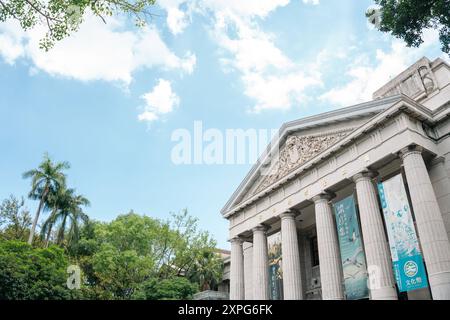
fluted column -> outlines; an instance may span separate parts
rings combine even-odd
[[[248,242],[244,242],[243,246],[244,254],[244,280],[245,296],[245,300],[252,300],[253,298],[253,266],[252,268],[253,262],[253,253],[252,255],[253,248],[253,244]]]
[[[392,265],[387,238],[385,234],[381,212],[377,200],[377,194],[371,179],[377,175],[375,172],[365,171],[354,176],[353,179],[356,185],[357,195],[359,206],[361,226],[368,269],[369,273],[370,293],[372,300],[396,300],[398,299],[395,287]]]
[[[442,217],[434,191],[422,155],[422,149],[419,147],[409,147],[402,150],[400,153],[403,163],[410,194],[420,241],[428,273],[433,299],[440,300],[450,300],[450,245]]]
[[[269,300],[269,281],[268,258],[267,237],[266,235],[267,227],[260,225],[253,229],[253,266],[254,270],[253,277],[253,284],[254,288],[253,295],[253,299],[258,300]]]
[[[332,197],[332,195],[328,193],[323,193],[311,199],[315,202],[315,211],[317,236],[319,255],[321,285],[322,291],[322,300],[343,300],[344,296],[342,284],[342,267],[339,252],[337,233],[334,221],[334,217],[332,211],[329,201]]]
[[[230,300],[243,300],[245,291],[244,290],[244,264],[243,249],[242,245],[244,241],[238,237],[236,237],[230,240],[231,244],[230,279]]]
[[[292,212],[287,212],[280,215],[281,221],[282,252],[283,280],[283,284],[284,300],[302,300],[302,289],[300,265],[300,260],[298,243],[297,230],[295,220],[295,214]]]

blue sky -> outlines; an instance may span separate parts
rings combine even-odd
[[[227,0],[163,0],[152,10],[155,14],[145,29],[134,29],[125,17],[112,17],[106,25],[90,16],[77,34],[59,43],[49,53],[38,49],[37,44],[43,32],[38,28],[24,34],[14,22],[0,23],[0,143],[2,150],[0,161],[0,199],[6,198],[10,194],[27,196],[30,182],[20,178],[23,172],[37,166],[46,150],[56,160],[68,160],[72,167],[68,173],[69,184],[92,201],[92,206],[86,210],[91,217],[106,221],[130,210],[162,219],[186,207],[191,214],[199,218],[201,227],[212,232],[221,247],[227,248],[228,223],[220,215],[220,210],[250,168],[251,164],[235,165],[175,165],[171,159],[171,151],[175,144],[171,139],[172,133],[181,127],[193,131],[194,120],[202,121],[204,128],[231,129],[235,128],[276,129],[284,122],[336,108],[369,100],[373,91],[424,55],[430,58],[443,57],[436,32],[431,30],[425,31],[425,42],[420,49],[406,48],[402,42],[370,28],[363,13],[373,2],[369,0],[251,0],[247,1]],[[33,214],[37,204],[28,199],[27,206]]]

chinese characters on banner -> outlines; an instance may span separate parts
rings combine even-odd
[[[427,278],[418,240],[414,226],[409,203],[401,174],[378,184],[379,195],[383,211],[388,236],[395,277],[400,292],[403,292],[427,287]]]
[[[278,232],[268,237],[268,246],[269,268],[269,276],[270,300],[283,300],[282,265],[281,237],[281,232]]]
[[[334,208],[340,248],[344,277],[344,285],[346,293],[346,299],[351,300],[363,299],[369,297],[369,292],[367,284],[368,277],[365,256],[363,248],[358,218],[356,212],[356,208],[353,195],[334,204]]]

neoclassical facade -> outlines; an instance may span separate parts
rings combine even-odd
[[[368,299],[450,299],[450,66],[441,59],[433,61],[423,58],[374,93],[373,101],[285,123],[281,128],[278,135],[235,191],[220,213],[228,220],[231,246],[230,299],[265,299],[280,298],[280,291],[283,299],[332,299],[341,300],[351,297],[356,287],[345,268],[350,265],[354,270],[366,270]],[[340,213],[351,212],[347,217],[358,219],[350,223],[359,227],[348,232],[348,220],[340,228]],[[397,253],[410,257],[415,251],[419,260],[403,262]],[[281,248],[271,246],[267,239],[276,234]],[[413,290],[401,288],[399,271],[406,274],[405,285]],[[351,257],[343,259],[352,250],[363,259]],[[346,207],[340,206],[349,196],[353,202]],[[401,232],[406,232],[405,244],[399,240]],[[408,216],[413,228],[397,229],[408,224]],[[403,206],[397,213],[393,208],[400,202]],[[417,276],[423,262],[423,277]],[[357,294],[361,296],[361,285],[360,281]],[[359,252],[357,241],[360,236],[361,242]],[[402,270],[393,268],[401,263]],[[347,231],[351,239],[343,238]],[[396,184],[391,183],[395,176]]]

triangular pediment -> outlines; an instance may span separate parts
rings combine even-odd
[[[263,190],[279,180],[285,177],[308,161],[321,153],[344,137],[354,129],[352,127],[330,134],[302,135],[293,134],[288,136],[278,155],[271,162],[271,168],[265,171],[265,173],[255,182],[255,188],[244,197],[244,199]]]
[[[400,96],[386,98],[309,117],[290,122],[283,125],[277,138],[271,144],[266,152],[261,156],[222,210],[222,214],[237,206],[241,203],[265,190],[270,189],[271,185],[275,184],[311,160],[319,156],[346,136],[369,121],[373,117],[385,110],[400,100]]]

